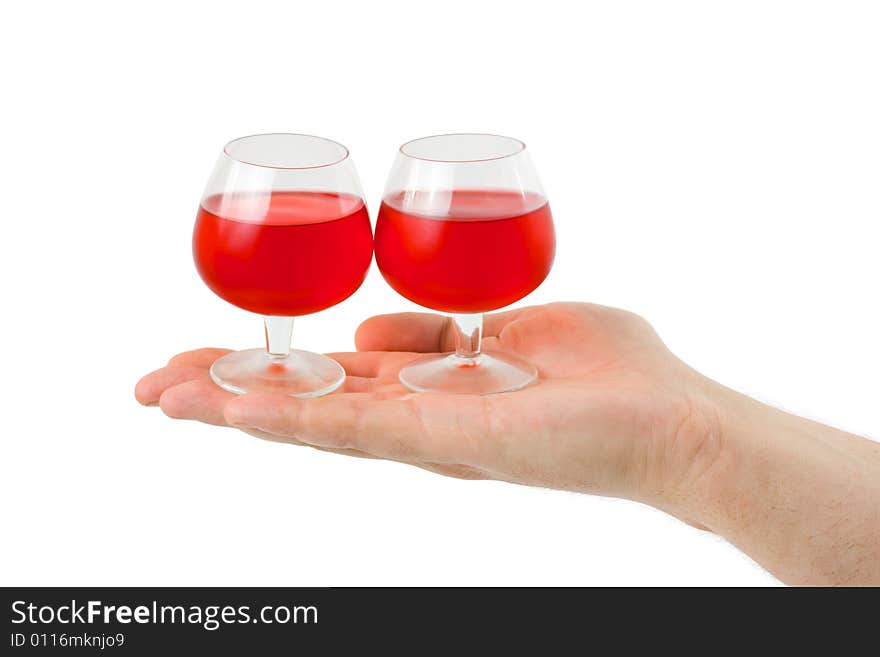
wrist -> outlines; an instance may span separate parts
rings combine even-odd
[[[878,544],[880,486],[875,475],[880,451],[874,443],[769,406],[708,380],[702,386],[703,413],[715,418],[716,438],[706,443],[703,462],[669,484],[681,515],[686,519],[723,536],[785,582],[801,584],[839,584],[866,577],[867,566],[858,562],[867,554],[876,555],[880,549]]]
[[[722,535],[728,535],[744,523],[759,523],[763,521],[762,510],[796,478],[801,478],[803,473],[795,473],[799,463],[817,458],[813,437],[803,433],[801,424],[805,421],[698,375],[698,379],[690,393],[691,404],[701,421],[695,423],[703,432],[691,429],[690,443],[685,439],[667,479],[670,496],[678,508],[692,520]]]
[[[758,436],[777,433],[778,429],[771,426],[780,422],[775,410],[710,380],[700,381],[695,397],[703,416],[712,420],[706,420],[707,434],[688,462],[671,476],[670,488],[682,510],[692,519],[716,533],[725,535],[729,519],[743,516],[746,505],[752,506],[753,498],[761,496],[759,482],[768,478],[772,459],[768,459]]]
[[[643,500],[696,526],[708,528],[719,500],[726,497],[731,478],[736,470],[742,448],[734,443],[741,436],[731,425],[732,411],[723,387],[691,370],[683,378],[684,383],[650,442],[651,453],[645,460],[650,463]]]

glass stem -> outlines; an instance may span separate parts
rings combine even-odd
[[[266,343],[266,348],[269,356],[273,358],[286,358],[290,351],[292,336],[294,317],[265,316],[264,320]]]
[[[475,364],[480,355],[483,319],[482,312],[473,314],[456,314],[451,317],[451,323],[455,338],[455,356],[470,363]]]

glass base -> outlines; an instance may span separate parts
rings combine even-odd
[[[217,360],[211,365],[210,373],[212,380],[221,387],[236,394],[244,394],[248,392],[267,392],[280,393],[300,398],[317,397],[331,392],[339,387],[345,379],[345,371],[337,362],[326,356],[306,351],[292,350],[287,357],[270,356],[265,349],[251,349],[229,353]]]
[[[399,379],[403,385],[416,392],[431,392],[461,394],[490,394],[515,391],[525,387],[537,379],[537,369],[532,365],[512,355],[484,352],[472,360],[452,354],[434,355],[417,360],[401,369]]]

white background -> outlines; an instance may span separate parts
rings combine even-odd
[[[257,440],[232,431],[172,420],[133,401],[133,384],[176,352],[200,346],[259,347],[261,321],[219,300],[201,283],[191,262],[190,237],[197,203],[215,158],[228,139],[261,131],[294,131],[328,136],[349,145],[374,212],[397,146],[405,140],[438,132],[489,131],[525,139],[551,199],[560,240],[555,268],[544,285],[520,304],[580,299],[629,308],[649,318],[673,350],[704,373],[750,394],[855,432],[878,436],[878,219],[880,215],[880,16],[871,2],[413,2],[250,2],[12,3],[0,19],[3,92],[0,155],[3,302],[0,581],[4,584],[344,585],[395,584],[764,585],[776,581],[722,540],[635,503],[500,484],[445,479],[401,465],[344,458]],[[319,351],[352,349],[355,326],[368,315],[414,308],[386,286],[374,266],[363,288],[343,305],[297,322],[296,345]]]

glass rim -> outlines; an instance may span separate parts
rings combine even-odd
[[[488,162],[500,160],[518,155],[526,150],[526,145],[522,140],[512,137],[491,133],[465,132],[463,133],[450,133],[429,135],[410,140],[402,144],[399,148],[399,153],[405,157],[422,161],[449,164],[462,164]],[[489,157],[464,159],[448,159],[423,157],[406,152],[406,147],[414,143],[430,139],[442,138],[444,137],[491,137],[510,142],[517,147],[512,152]]]
[[[276,132],[256,133],[236,138],[226,143],[223,148],[223,154],[227,157],[242,164],[276,170],[309,170],[330,167],[342,163],[350,157],[350,151],[346,146],[334,140],[316,135],[301,133]],[[280,166],[250,161],[234,155],[229,151],[230,147],[239,142],[259,137],[297,137],[320,141],[337,146],[342,150],[342,156],[334,160],[314,165],[300,166]]]

